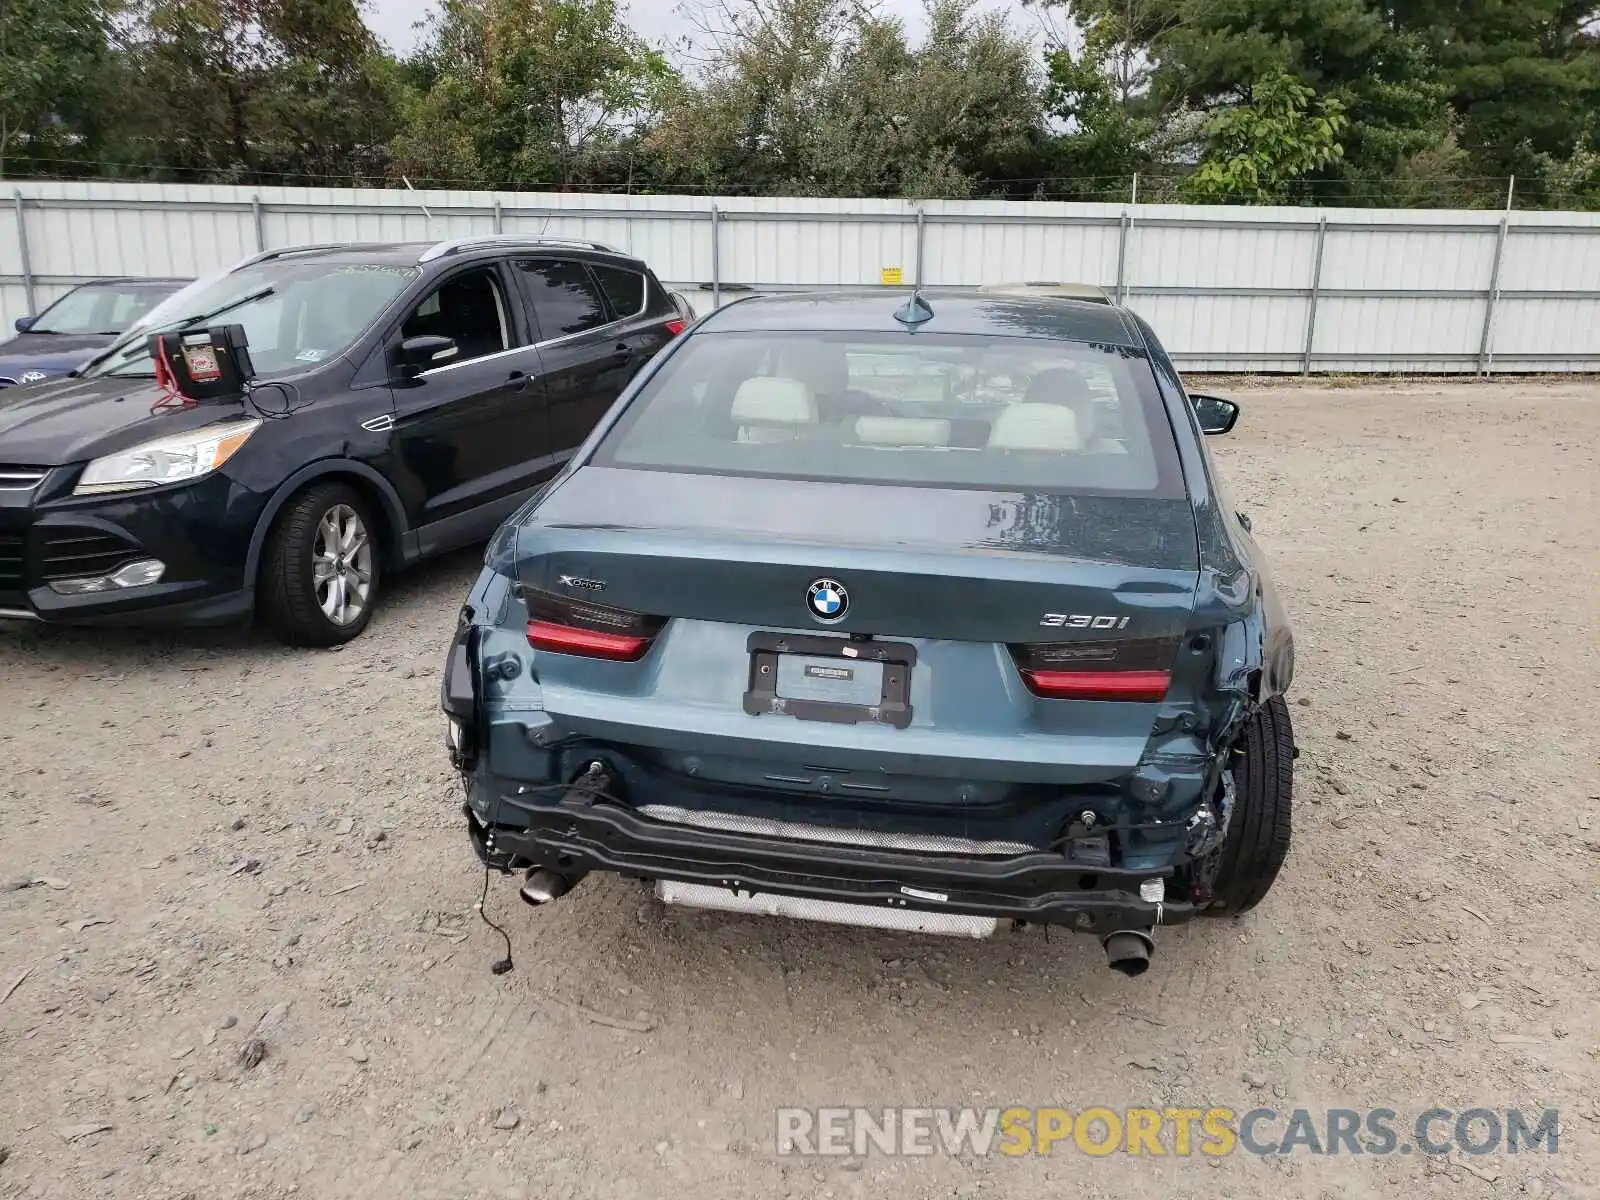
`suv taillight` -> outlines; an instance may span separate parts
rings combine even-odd
[[[1171,666],[1180,638],[1164,637],[1011,645],[1009,649],[1024,681],[1033,694],[1048,698],[1158,702],[1165,697],[1170,681]]]
[[[525,589],[523,596],[529,615],[527,637],[530,645],[539,650],[620,661],[637,661],[645,655],[665,622],[665,618],[635,613],[576,599]]]
[[[673,319],[665,322],[665,327],[670,336],[675,337],[681,334],[686,327],[686,322],[681,319]]]

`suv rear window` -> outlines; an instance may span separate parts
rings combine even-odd
[[[650,379],[597,449],[593,462],[601,466],[840,481],[1173,497],[1185,494],[1172,436],[1148,361],[1140,350],[1029,338],[939,334],[764,332],[693,335]]]
[[[589,264],[618,319],[639,314],[645,307],[645,280],[641,274],[620,268]]]
[[[548,340],[574,335],[608,323],[603,304],[583,264],[576,261],[552,260],[519,261],[542,340]]]

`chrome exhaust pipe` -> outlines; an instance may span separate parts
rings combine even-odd
[[[1109,934],[1102,941],[1108,967],[1129,977],[1141,976],[1148,968],[1155,946],[1153,937],[1149,932],[1140,930],[1124,930]]]
[[[571,884],[568,879],[548,869],[530,869],[519,892],[524,902],[535,907],[547,904],[565,895],[570,889]]]

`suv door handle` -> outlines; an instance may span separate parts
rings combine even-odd
[[[526,390],[530,382],[530,377],[525,371],[513,369],[509,374],[507,382],[516,385],[514,390],[519,391]]]
[[[619,363],[625,362],[632,354],[632,349],[628,344],[619,342],[616,346],[612,356],[613,360]]]

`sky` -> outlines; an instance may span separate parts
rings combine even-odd
[[[394,52],[403,55],[415,48],[419,37],[413,27],[433,10],[433,0],[367,0],[364,6],[366,22]],[[679,40],[693,32],[693,24],[683,13],[681,0],[625,0],[624,18],[646,40],[669,49]],[[914,37],[924,29],[922,0],[880,0],[878,7],[882,13],[899,17]],[[1013,19],[1019,29],[1033,30],[1037,19],[1023,14]],[[989,0],[982,7],[999,6],[999,0]]]

